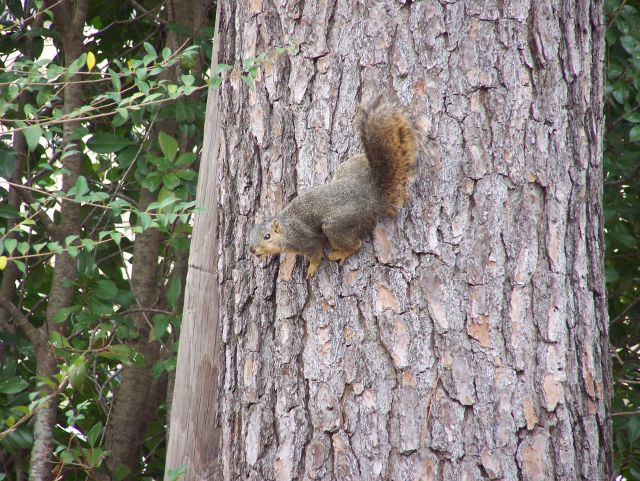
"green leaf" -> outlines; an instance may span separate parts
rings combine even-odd
[[[222,78],[218,76],[215,76],[211,78],[210,82],[210,86],[212,89],[216,89],[218,87],[222,84]]]
[[[113,314],[114,303],[112,299],[106,300],[102,300],[97,296],[93,296],[88,298],[87,303],[91,313],[97,316],[109,316]]]
[[[85,457],[89,466],[93,468],[96,468],[100,466],[104,457],[103,454],[104,452],[102,448],[98,447],[94,449],[86,450],[82,449],[85,454]]]
[[[176,481],[183,476],[186,472],[186,467],[185,465],[181,465],[180,467],[168,470],[165,476],[167,480],[168,481]]]
[[[86,380],[87,374],[87,368],[85,360],[83,356],[78,356],[74,358],[68,371],[69,381],[73,389],[76,390],[82,387],[82,386]]]
[[[65,72],[65,68],[61,66],[56,64],[51,63],[47,68],[46,72],[46,76],[49,81],[52,81],[56,79]]]
[[[61,323],[67,320],[69,316],[73,313],[80,311],[83,308],[79,305],[73,305],[75,306],[64,307],[59,309],[55,314],[53,318],[53,322],[57,324]]]
[[[635,37],[628,35],[620,37],[620,43],[625,50],[632,56],[640,55],[640,42]]]
[[[191,181],[195,179],[197,174],[196,173],[196,172],[191,169],[183,169],[181,170],[176,172],[176,175],[180,178],[186,181]]]
[[[70,235],[65,238],[65,245],[68,246],[74,242],[75,240],[79,238],[79,236],[74,234],[72,235]]]
[[[70,189],[67,193],[68,196],[75,196],[77,197],[86,194],[89,190],[87,181],[85,177],[81,175],[77,179],[75,186]]]
[[[60,461],[64,464],[72,464],[74,461],[74,457],[72,452],[68,449],[64,449],[59,455]]]
[[[5,4],[8,8],[9,12],[17,19],[22,19],[26,16],[21,1],[17,0],[8,0]]]
[[[140,221],[140,225],[141,225],[144,231],[153,225],[153,220],[149,214],[145,212],[139,212],[138,216]]]
[[[627,428],[629,435],[629,440],[632,445],[640,438],[640,416],[631,416],[627,424]]]
[[[114,231],[113,232],[109,232],[109,235],[114,242],[119,246],[121,241],[122,235],[120,232]]]
[[[232,70],[232,66],[227,64],[219,64],[214,67],[214,75],[218,75],[223,72]]]
[[[180,178],[175,174],[173,173],[169,173],[163,177],[163,182],[166,188],[170,190],[173,190],[180,186],[181,182]]]
[[[635,142],[640,142],[640,125],[635,125],[637,126],[632,127],[629,132],[629,137],[630,141]]]
[[[39,90],[36,96],[36,102],[37,106],[41,107],[42,106],[51,99],[51,92],[49,89],[43,88]]]
[[[251,91],[255,90],[255,83],[253,79],[249,77],[244,75],[240,75],[241,80],[248,86]]]
[[[25,116],[25,118],[29,118],[30,116],[37,117],[37,110],[32,104],[26,103],[28,104],[25,104],[23,109]]]
[[[162,198],[158,197],[160,201],[149,204],[147,208],[147,212],[154,210],[161,210],[169,205],[176,202],[178,199],[174,196],[172,191],[167,190],[163,188],[160,192],[168,192],[170,195],[163,195]]]
[[[177,358],[174,356],[158,361],[155,363],[151,370],[152,376],[157,379],[161,374],[167,371],[175,370],[177,362]]]
[[[92,251],[94,247],[95,243],[93,240],[89,239],[81,239],[81,243],[84,248],[88,251]]]
[[[21,273],[26,275],[26,267],[25,263],[19,260],[15,259],[13,259],[12,262],[14,263]]]
[[[178,166],[187,165],[193,163],[196,159],[196,154],[192,152],[188,152],[181,154],[176,160],[175,165]]]
[[[169,316],[162,314],[157,314],[153,316],[153,332],[152,330],[153,335],[151,341],[161,338],[166,332],[169,324],[170,318]]]
[[[128,110],[125,108],[120,107],[116,109],[118,113],[122,118],[122,119],[126,121],[129,117]]]
[[[15,159],[17,155],[16,152],[9,150],[8,149],[5,144],[0,142],[0,177],[5,179],[9,179],[13,176]]]
[[[24,135],[25,139],[27,143],[28,149],[30,152],[35,150],[39,144],[39,142],[42,136],[42,130],[39,125],[31,125],[22,131]]]
[[[12,206],[7,204],[0,204],[0,218],[11,219],[18,218],[21,216],[20,215],[19,211]]]
[[[4,248],[6,252],[10,255],[12,255],[18,243],[17,239],[11,238],[7,238],[5,239],[4,240]]]
[[[94,152],[102,154],[117,152],[128,146],[133,144],[130,140],[107,132],[94,134],[93,136],[87,143],[87,147]]]
[[[99,352],[98,356],[108,359],[115,360],[127,365],[144,365],[144,355],[125,344],[110,345],[107,350]]]
[[[54,241],[55,242],[51,242],[47,243],[47,248],[52,252],[57,254],[62,253],[64,249],[60,246],[58,242]]]
[[[121,83],[118,75],[115,71],[110,68],[108,70],[112,83],[113,87],[116,92],[120,92],[121,88]],[[117,100],[115,101],[119,101],[119,95]]]
[[[161,149],[165,157],[171,161],[173,161],[178,150],[178,144],[175,138],[169,135],[164,132],[160,132],[158,139]]]
[[[30,449],[33,445],[33,436],[30,428],[24,427],[18,427],[18,429],[14,430],[7,437],[3,439],[2,443],[5,445],[11,443],[14,449]]]
[[[81,68],[86,64],[86,59],[87,55],[86,53],[82,53],[78,58],[73,61],[71,65],[67,68],[67,78],[71,77],[74,74]]]
[[[101,421],[98,421],[86,434],[87,441],[90,446],[94,447],[100,436],[102,432],[103,426]]]
[[[110,280],[106,279],[96,281],[96,287],[95,292],[96,296],[102,299],[109,300],[113,299],[117,295],[118,291],[116,284]]]
[[[635,249],[637,246],[637,240],[634,235],[629,232],[628,226],[619,222],[610,232],[610,236],[617,242],[626,247],[630,249]]]
[[[20,242],[17,247],[18,252],[22,255],[26,255],[29,250],[30,247],[28,242]]]
[[[14,377],[0,382],[0,393],[5,394],[15,394],[20,392],[27,388],[29,383],[20,377]]]
[[[68,340],[60,333],[56,331],[50,331],[49,336],[49,340],[50,344],[57,348],[66,348],[70,347]]]
[[[148,55],[155,57],[153,58],[157,57],[157,53],[153,46],[149,43],[145,41],[143,45]]]
[[[98,356],[105,358],[119,361],[123,363],[130,364],[130,361],[133,354],[133,349],[129,346],[125,344],[117,344],[109,346],[106,350],[99,352]]]
[[[191,86],[193,85],[195,81],[195,77],[192,75],[182,75],[181,79],[184,85]]]
[[[152,192],[156,191],[162,182],[162,177],[160,173],[156,171],[152,171],[145,177],[141,184],[145,188]]]
[[[176,308],[176,303],[181,293],[182,288],[181,281],[178,276],[173,276],[170,282],[169,286],[167,290],[167,298],[170,308]]]

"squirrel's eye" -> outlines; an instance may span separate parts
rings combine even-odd
[[[270,238],[270,234],[268,233],[264,235],[264,240],[269,240]]]

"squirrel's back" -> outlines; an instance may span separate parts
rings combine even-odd
[[[403,109],[397,105],[379,99],[368,107],[361,110],[358,122],[358,126],[364,151],[370,166],[375,186],[383,197],[383,201],[387,208],[398,208],[403,206],[408,196],[407,189],[407,183],[411,180],[413,167],[416,161],[416,136],[413,123]]]

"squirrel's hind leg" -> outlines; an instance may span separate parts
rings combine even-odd
[[[345,259],[357,251],[363,245],[362,240],[355,238],[351,239],[347,238],[332,239],[331,237],[328,237],[330,243],[335,250],[328,254],[328,259],[334,261],[338,261],[340,265],[343,265]]]

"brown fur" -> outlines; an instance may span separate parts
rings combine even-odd
[[[310,259],[307,278],[314,274],[323,256],[323,237],[327,238],[334,250],[327,257],[341,263],[362,246],[361,237],[374,226],[379,217],[392,214],[407,201],[407,187],[416,158],[416,145],[414,128],[406,113],[397,106],[378,100],[370,107],[361,112],[357,122],[365,154],[352,157],[339,166],[333,180],[301,194],[271,220],[254,226],[250,239],[250,249],[255,255],[264,256],[286,251],[304,255]]]
[[[404,206],[408,195],[406,186],[411,179],[411,174],[416,158],[416,144],[414,127],[405,112],[396,105],[385,103],[379,99],[370,108],[362,111],[358,122],[362,143],[367,158],[381,190],[385,193],[388,206],[399,208]]]

